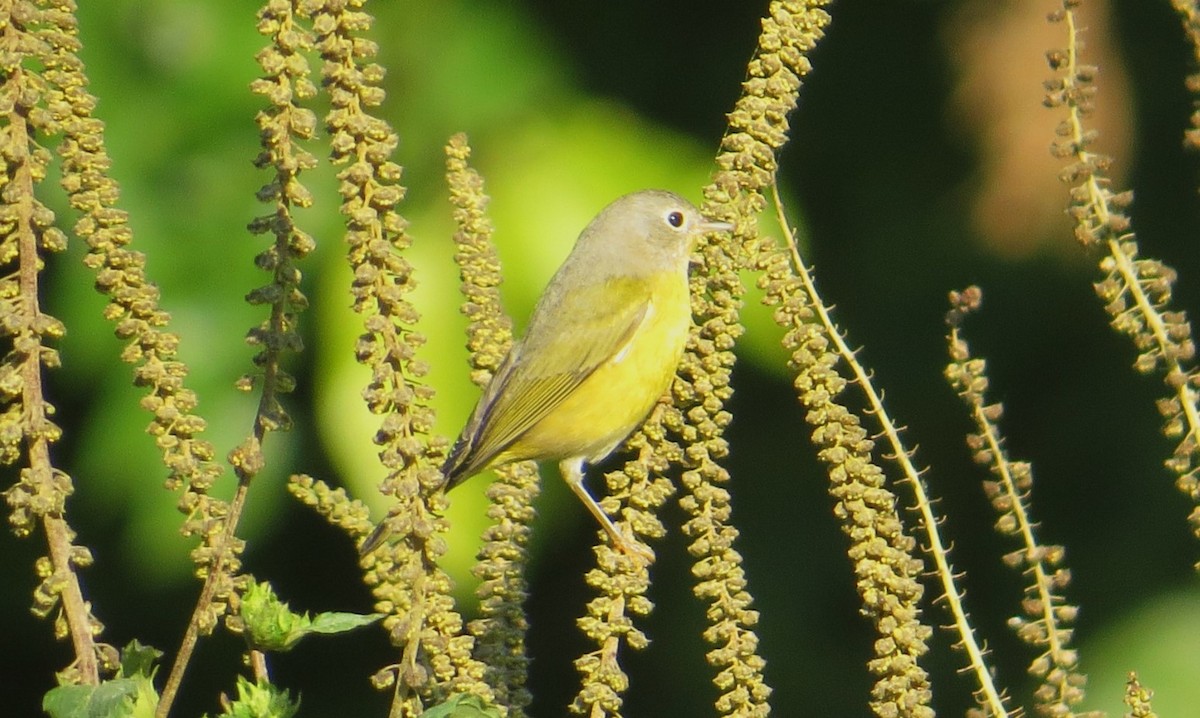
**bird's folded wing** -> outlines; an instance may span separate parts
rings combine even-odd
[[[529,332],[500,367],[468,423],[447,465],[453,484],[486,467],[489,462],[550,413],[577,387],[599,367],[617,355],[632,339],[652,309],[648,296],[606,283],[595,289],[607,289],[604,302],[593,291],[576,292],[539,309],[539,313],[552,312],[549,316],[534,317]],[[614,295],[619,299],[623,296],[634,300],[613,302]]]

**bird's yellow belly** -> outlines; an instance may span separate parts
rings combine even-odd
[[[670,385],[686,344],[690,322],[690,305],[686,284],[673,282],[664,296],[660,293],[650,313],[626,345],[611,359],[600,366],[553,410],[506,450],[496,463],[535,456],[548,459],[581,457],[590,463],[601,459],[643,422],[655,404]]]

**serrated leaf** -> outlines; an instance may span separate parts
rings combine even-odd
[[[148,676],[139,676],[134,679],[138,686],[138,691],[128,718],[154,718],[159,702],[160,697],[154,686],[152,678]]]
[[[134,700],[139,690],[139,680],[122,678],[104,682],[97,686],[79,685],[60,686],[49,691],[44,696],[42,706],[44,711],[52,718],[129,718],[133,715]]]
[[[94,690],[93,686],[67,685],[57,687],[47,692],[43,697],[42,706],[43,710],[53,718],[74,718],[87,715],[86,706]]]
[[[364,626],[382,618],[383,614],[358,614],[346,612],[324,612],[314,617],[293,612],[286,603],[279,600],[269,583],[251,582],[243,594],[239,615],[244,623],[247,641],[251,647],[266,651],[284,652],[293,648],[301,639],[310,634],[338,634]]]
[[[293,647],[307,632],[310,622],[308,615],[293,613],[287,604],[279,600],[270,584],[252,581],[243,593],[239,613],[245,625],[245,635],[250,646],[265,651],[286,651]]]
[[[217,718],[293,718],[299,710],[299,699],[293,700],[287,691],[279,689],[267,682],[253,683],[240,675],[237,680],[237,699],[228,705],[225,711]]]
[[[130,642],[121,652],[121,663],[120,676],[127,678],[141,676],[152,678],[156,670],[155,663],[163,656],[163,652],[150,646],[144,645],[135,639]]]
[[[420,718],[501,718],[501,713],[499,709],[488,705],[480,697],[473,695],[459,694],[450,697],[447,701],[428,709],[421,714]]]
[[[309,632],[321,634],[334,634],[346,632],[368,625],[381,619],[385,614],[378,613],[370,614],[359,614],[347,612],[322,612],[312,618],[312,622],[308,629]]]

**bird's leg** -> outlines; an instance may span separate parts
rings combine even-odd
[[[648,564],[654,562],[654,554],[648,547],[623,535],[598,503],[591,495],[584,484],[583,460],[576,458],[562,461],[559,465],[563,479],[575,494],[584,504],[609,536],[616,548],[626,555]]]

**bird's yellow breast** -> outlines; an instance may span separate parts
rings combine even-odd
[[[606,361],[599,366],[557,406],[504,452],[494,463],[531,456],[563,458],[581,457],[590,462],[603,458],[642,422],[669,386],[684,351],[691,321],[690,299],[686,279],[674,271],[649,279],[652,284],[648,308],[640,323],[627,341]]]

